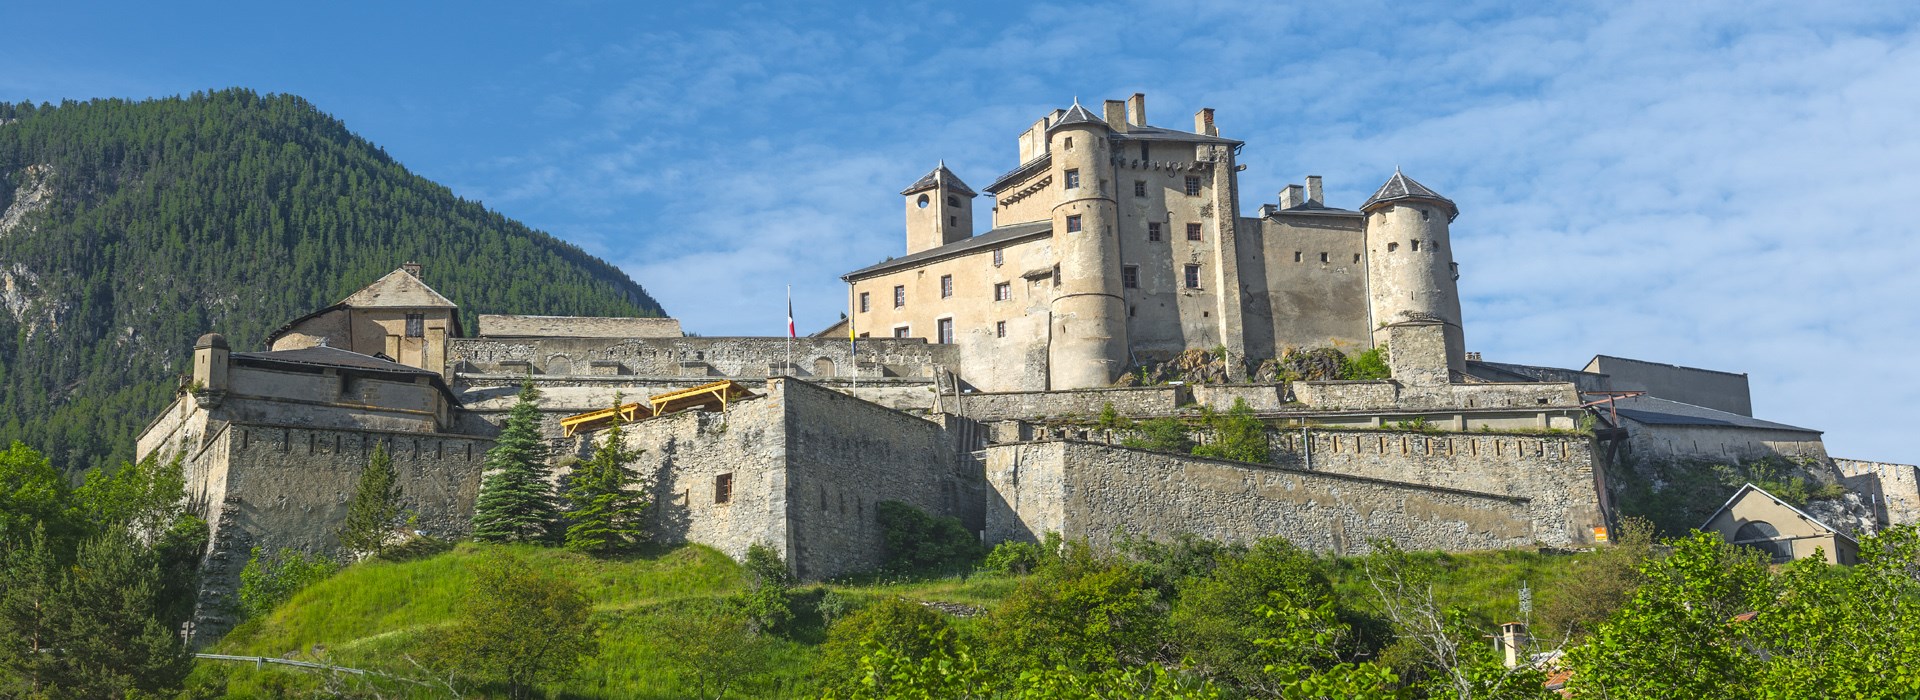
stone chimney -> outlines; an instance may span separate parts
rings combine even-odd
[[[422,271],[422,265],[413,261],[409,261],[400,266],[404,271],[417,279],[421,277]]]
[[[1126,116],[1126,103],[1119,100],[1105,100],[1103,104],[1103,118],[1110,128],[1119,133],[1125,133],[1129,130]]]
[[[1290,209],[1297,207],[1304,203],[1303,194],[1303,189],[1300,185],[1294,184],[1289,184],[1279,192],[1279,208],[1283,210]]]
[[[1215,124],[1213,108],[1201,108],[1195,115],[1194,120],[1195,126],[1194,133],[1209,136],[1218,136],[1217,128]]]
[[[1145,97],[1143,93],[1136,92],[1127,99],[1128,121],[1132,126],[1146,126]]]
[[[1322,180],[1321,176],[1313,175],[1306,176],[1306,190],[1305,197],[1308,202],[1324,206],[1325,202],[1323,197]]]

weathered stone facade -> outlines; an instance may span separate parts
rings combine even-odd
[[[1860,495],[1874,512],[1875,518],[1881,527],[1920,524],[1920,468],[1913,465],[1835,458],[1833,460],[1849,490]]]

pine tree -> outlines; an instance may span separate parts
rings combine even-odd
[[[67,611],[58,634],[61,647],[56,672],[57,697],[126,697],[157,694],[180,686],[194,661],[173,632],[157,617],[160,570],[153,556],[132,533],[118,527],[80,544],[72,567],[58,589],[56,608]]]
[[[59,649],[58,629],[61,616],[56,591],[59,569],[50,550],[45,526],[41,523],[27,536],[0,542],[7,547],[0,555],[0,697],[32,697],[47,691],[59,660],[52,650]]]
[[[636,476],[627,466],[638,458],[639,452],[625,447],[621,425],[616,420],[590,459],[579,466],[572,475],[567,495],[571,508],[566,515],[571,524],[565,532],[565,546],[570,549],[598,554],[606,554],[628,549],[646,537],[640,518],[648,504],[643,493],[632,489]]]
[[[400,491],[395,468],[384,443],[377,443],[367,466],[362,473],[338,536],[341,545],[356,554],[379,556],[401,513],[399,502]]]
[[[502,432],[485,458],[486,472],[473,519],[473,538],[493,542],[532,542],[549,540],[559,515],[539,430],[540,418],[535,404],[538,394],[530,379],[523,382],[518,401],[510,411]]]

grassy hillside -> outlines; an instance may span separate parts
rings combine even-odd
[[[468,567],[492,546],[467,543],[450,553],[403,563],[378,562],[357,565],[303,591],[265,618],[243,624],[209,652],[282,657],[420,676],[405,658],[417,650],[423,632],[449,623],[473,583]],[[685,682],[662,660],[659,627],[682,610],[744,590],[747,580],[739,564],[704,546],[687,546],[647,556],[602,560],[551,548],[509,547],[539,569],[578,582],[592,602],[603,631],[601,652],[565,683],[548,689],[560,698],[678,698],[690,695]],[[1515,551],[1451,555],[1413,554],[1436,571],[1435,592],[1443,604],[1487,625],[1515,617],[1515,593],[1524,579],[1537,590],[1550,588],[1575,557]],[[1020,577],[978,575],[966,578],[846,583],[823,588],[860,602],[892,597],[992,610],[1020,584]],[[774,639],[768,649],[768,671],[735,697],[810,697],[810,668],[818,657],[825,630],[816,614],[802,610],[801,631],[790,639]],[[275,697],[292,689],[314,689],[322,681],[313,672],[254,668],[246,663],[201,661],[194,678],[201,688],[223,687],[233,697]],[[1340,596],[1356,601],[1372,599],[1361,558],[1326,562]]]
[[[270,330],[306,312],[331,304],[410,259],[424,264],[426,281],[460,305],[469,330],[477,313],[503,312],[592,315],[661,315],[659,305],[622,272],[576,247],[520,224],[408,171],[385,152],[300,97],[235,90],[148,101],[101,100],[45,105],[0,103],[0,379],[0,442],[23,439],[70,472],[129,457],[136,432],[168,401],[195,338],[211,329],[224,333],[238,350],[256,350]]]

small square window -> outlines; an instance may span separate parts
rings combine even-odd
[[[1417,253],[1420,249],[1420,241],[1416,239],[1411,241],[1411,250]]]
[[[1130,265],[1123,267],[1123,286],[1126,288],[1139,288],[1138,277],[1138,267]]]
[[[1070,215],[1066,217],[1066,228],[1067,232],[1078,232],[1082,230],[1081,215]]]
[[[949,227],[957,227],[957,216],[949,216]]]
[[[992,252],[992,263],[996,268],[1004,264],[1004,249],[994,249]]]
[[[900,326],[893,329],[893,337],[902,339],[911,337],[910,334],[910,326]]]
[[[1320,262],[1323,263],[1330,263],[1330,257],[1329,253],[1323,252],[1319,254]]]
[[[1066,169],[1064,176],[1064,189],[1078,189],[1080,182],[1080,175],[1078,169]]]
[[[894,308],[903,308],[906,301],[906,296],[905,287],[897,284],[894,288]]]
[[[996,338],[1006,338],[1006,321],[999,321],[995,323]]]
[[[949,207],[958,207],[960,206],[958,198],[952,195],[948,195],[946,198],[946,202]]]
[[[1294,257],[1294,262],[1298,263],[1303,261],[1303,253],[1300,251],[1296,251]]]
[[[424,336],[424,328],[425,314],[406,314],[405,323],[405,331],[406,337],[419,338]]]
[[[1147,183],[1144,181],[1134,181],[1134,195],[1137,197],[1143,197],[1147,196]]]
[[[1152,242],[1159,242],[1162,238],[1162,224],[1158,222],[1150,222],[1148,225],[1148,240]]]
[[[1353,256],[1353,263],[1357,264],[1361,262],[1361,254],[1355,253]]]
[[[951,275],[943,275],[940,279],[941,298],[950,298],[953,294],[953,280]]]
[[[730,502],[733,494],[733,476],[730,472],[715,476],[714,481],[714,504],[725,504]]]
[[[1184,276],[1185,280],[1185,286],[1190,289],[1196,289],[1200,288],[1200,272],[1201,266],[1196,264],[1190,264],[1185,266]]]
[[[997,283],[994,287],[994,301],[1011,301],[1011,284],[1007,282]]]
[[[1185,179],[1185,192],[1189,195],[1196,195],[1200,194],[1201,188],[1201,179],[1197,176],[1187,176]]]
[[[1191,241],[1202,241],[1202,233],[1201,224],[1197,223],[1189,223],[1186,228],[1187,232],[1187,239]]]
[[[866,292],[860,292],[858,299],[858,310],[863,313],[870,311],[870,293]]]
[[[1073,137],[1066,137],[1063,142],[1063,150],[1072,150],[1073,146]]]

